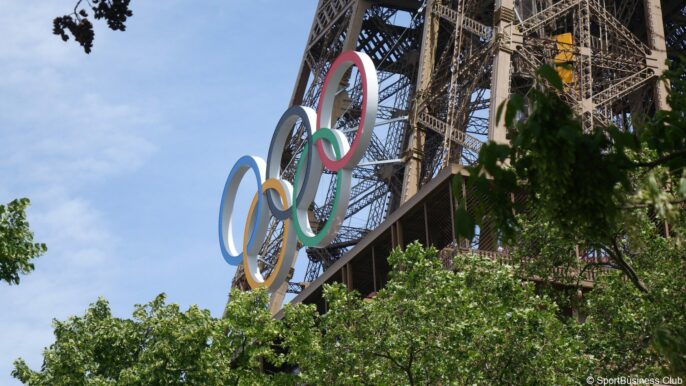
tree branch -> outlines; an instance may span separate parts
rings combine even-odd
[[[409,385],[414,386],[415,382],[413,373],[412,372],[412,367],[414,359],[415,351],[412,349],[410,349],[410,354],[408,362],[408,364],[405,370],[408,377]]]
[[[73,12],[74,15],[77,15],[78,13],[78,8],[80,4],[81,4],[83,0],[78,0],[76,4],[75,5]]]
[[[686,156],[686,149],[677,151],[652,161],[644,162],[635,162],[631,163],[631,167],[645,167],[651,169],[655,167],[659,166],[673,159]]]
[[[613,259],[617,264],[619,268],[623,271],[638,290],[644,293],[648,298],[652,300],[652,298],[648,290],[640,279],[635,271],[625,260],[617,242],[616,238],[613,238],[612,243],[612,249],[607,251],[608,253]]]
[[[384,354],[382,353],[372,352],[372,354],[380,357],[385,358],[389,360],[400,369],[404,369],[404,368],[395,358],[390,355]]]

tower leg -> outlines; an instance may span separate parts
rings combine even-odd
[[[513,33],[515,33],[513,24],[514,18],[514,0],[497,0],[495,6],[495,24],[496,32],[495,37],[501,39],[499,45],[496,50],[491,78],[489,121],[488,139],[498,143],[507,143],[505,122],[501,119],[498,123],[497,116],[498,107],[509,99],[511,77],[510,73],[511,67],[511,57],[513,50],[511,46]]]
[[[655,72],[659,77],[666,69],[666,65],[667,55],[665,37],[661,5],[660,0],[644,0],[649,45],[652,51],[647,59],[647,65],[655,70]],[[658,80],[655,86],[655,106],[657,110],[668,110],[669,107],[667,103],[668,85],[664,82]]]
[[[420,184],[425,136],[425,132],[419,127],[418,122],[417,115],[424,108],[422,105],[422,97],[423,91],[427,90],[430,84],[436,47],[436,43],[439,25],[437,20],[432,11],[435,0],[428,0],[424,10],[425,20],[422,37],[422,41],[421,56],[419,60],[418,76],[416,89],[419,90],[416,94],[412,115],[410,121],[410,125],[411,131],[405,155],[406,158],[400,203],[406,202],[410,198],[417,193]]]
[[[579,31],[580,49],[579,57],[581,77],[580,78],[580,96],[578,110],[582,118],[583,128],[586,131],[591,130],[593,125],[593,95],[592,62],[591,15],[590,5],[587,0],[583,0],[579,2],[577,27]]]

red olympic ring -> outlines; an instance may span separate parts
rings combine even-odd
[[[325,78],[317,109],[317,130],[323,128],[336,129],[332,126],[334,102],[338,89],[338,85],[347,71],[354,65],[358,69],[362,83],[362,99],[360,123],[348,151],[339,158],[335,156],[333,150],[330,145],[326,146],[321,140],[317,144],[317,148],[322,164],[332,172],[336,172],[340,169],[352,169],[362,158],[371,140],[377,112],[378,96],[378,81],[376,71],[366,71],[365,68],[375,68],[370,57],[354,51],[345,51],[334,61]],[[333,88],[329,86],[333,84]]]

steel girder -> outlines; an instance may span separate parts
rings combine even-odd
[[[474,162],[482,143],[493,136],[495,104],[512,93],[525,94],[535,83],[535,72],[541,64],[556,65],[555,58],[560,50],[555,36],[570,32],[574,39],[569,49],[573,77],[561,93],[562,98],[579,111],[585,126],[615,124],[629,129],[632,116],[654,109],[660,98],[657,77],[664,67],[658,60],[655,32],[659,30],[655,17],[661,3],[652,0],[320,0],[311,29],[291,103],[316,107],[325,74],[334,58],[343,50],[354,49],[368,53],[378,67],[380,98],[377,120],[386,122],[378,128],[361,166],[353,171],[354,183],[344,229],[328,247],[307,249],[308,265],[303,280],[288,286],[288,292],[298,292],[383,220],[390,213],[436,175],[439,170],[453,163],[469,164]],[[663,0],[662,6],[667,49],[670,55],[686,51],[686,5],[680,0]],[[351,72],[344,85],[348,106],[343,109],[336,125],[351,135],[358,123],[361,99],[359,79]],[[295,126],[282,160],[283,176],[293,179],[293,166],[300,155],[304,139],[302,130]],[[270,226],[270,237],[263,245],[264,273],[268,273],[279,244],[281,225],[274,220]],[[321,223],[329,212],[335,180],[331,174],[330,183],[310,212],[313,224]],[[233,284],[245,289],[240,266]]]

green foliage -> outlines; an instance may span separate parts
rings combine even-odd
[[[285,313],[285,322],[289,332],[285,337],[291,363],[299,363],[302,381],[313,384],[576,384],[587,375],[592,363],[583,353],[581,341],[556,318],[557,307],[547,298],[536,295],[533,286],[519,280],[513,269],[476,256],[459,256],[454,263],[461,269],[453,273],[442,268],[433,249],[425,250],[416,242],[403,251],[395,250],[389,258],[393,271],[389,282],[372,300],[363,300],[340,285],[328,286],[325,290],[328,312],[320,316],[312,307],[288,306]]]
[[[505,121],[511,141],[509,145],[492,143],[486,144],[481,151],[476,165],[469,168],[470,176],[468,183],[484,196],[491,207],[489,211],[507,241],[512,240],[519,229],[514,213],[523,209],[505,197],[519,187],[535,193],[529,196],[531,207],[537,208],[544,217],[555,223],[566,236],[575,239],[590,236],[595,239],[602,240],[615,233],[619,198],[617,188],[629,185],[626,167],[630,163],[623,148],[615,148],[615,144],[603,129],[585,133],[579,120],[571,108],[552,91],[546,88],[532,88],[527,96],[528,104],[520,97],[514,95],[508,102],[505,111]],[[539,69],[540,82],[561,86],[561,82],[555,70],[549,67]],[[517,115],[528,114],[526,119],[516,120]]]
[[[668,99],[671,110],[658,112],[644,124],[640,126],[637,134],[642,144],[648,149],[654,151],[657,159],[651,164],[645,162],[646,166],[657,166],[662,165],[673,171],[681,171],[686,165],[686,58],[682,58],[673,68],[666,72],[663,78],[671,83],[670,92]]]
[[[561,231],[551,222],[541,220],[536,209],[525,214],[517,215],[518,227],[517,242],[510,247],[510,252],[513,262],[524,262],[515,266],[520,277],[529,278],[535,277],[549,279],[537,282],[537,293],[549,296],[562,309],[568,310],[578,308],[580,300],[577,286],[580,279],[579,273],[585,268],[585,264],[576,255],[577,245],[571,240],[565,237]]]
[[[193,306],[183,313],[176,304],[165,304],[165,295],[160,295],[147,305],[136,305],[132,320],[112,316],[107,300],[101,299],[91,305],[84,316],[54,322],[55,343],[44,351],[44,362],[40,371],[32,371],[22,359],[16,360],[13,375],[26,385],[216,385],[236,384],[247,385],[281,382],[288,374],[271,375],[261,371],[264,361],[271,360],[278,364],[279,356],[272,350],[272,343],[279,337],[279,328],[267,309],[268,297],[264,291],[245,293],[235,291],[228,311],[231,318],[223,319],[212,318],[209,311]]]
[[[636,120],[633,131],[626,132],[613,127],[608,128],[600,127],[584,132],[579,116],[556,94],[563,87],[556,70],[545,65],[538,72],[538,86],[528,92],[526,101],[516,94],[503,106],[499,108],[499,117],[505,110],[504,119],[510,140],[509,144],[488,143],[482,147],[476,164],[468,169],[470,173],[468,184],[484,197],[471,223],[482,224],[486,215],[496,225],[504,241],[512,241],[521,230],[515,216],[524,209],[506,197],[511,193],[522,189],[529,192],[529,205],[537,209],[543,220],[551,222],[569,239],[596,246],[604,246],[624,231],[626,216],[623,210],[639,207],[652,207],[664,220],[675,221],[682,215],[681,205],[686,199],[686,82],[683,76],[686,64],[682,64],[664,76],[672,85],[668,100],[672,111],[658,111],[651,119]],[[469,237],[474,230],[457,229],[460,236]],[[462,220],[470,214],[463,211],[457,214]]]
[[[639,291],[617,271],[612,271],[597,278],[594,290],[588,294],[582,313],[588,315],[582,329],[588,352],[598,358],[599,369],[597,373],[612,375],[626,375],[630,374],[646,376],[669,375],[686,375],[684,362],[686,350],[684,346],[686,319],[686,249],[658,235],[653,225],[644,218],[640,234],[636,235],[640,242],[634,244],[631,255],[634,267],[651,291],[651,299],[640,295]]]
[[[11,284],[19,284],[20,280],[20,274],[27,274],[34,270],[34,266],[32,260],[38,257],[47,251],[46,245],[41,243],[34,243],[33,234],[30,229],[25,210],[29,206],[30,202],[27,198],[23,198],[14,200],[5,206],[0,203],[0,281],[5,281]]]
[[[443,270],[434,249],[425,250],[416,242],[403,251],[395,250],[389,258],[393,270],[389,283],[372,299],[364,300],[340,285],[327,286],[325,290],[328,312],[320,316],[312,305],[288,305],[283,320],[273,320],[267,309],[268,298],[264,291],[234,292],[224,319],[212,318],[209,313],[194,306],[182,313],[176,304],[166,305],[162,294],[147,305],[136,306],[132,319],[115,318],[103,298],[91,305],[84,315],[55,323],[55,341],[44,353],[44,362],[40,371],[31,370],[22,359],[15,361],[14,376],[27,385],[116,385],[335,384],[503,384],[522,385],[577,384],[594,366],[594,360],[584,353],[582,340],[575,326],[567,326],[557,318],[558,308],[549,298],[537,295],[532,284],[523,283],[512,268],[475,256],[458,256],[455,261],[458,271]]]
[[[133,16],[133,12],[129,9],[130,0],[85,0],[78,0],[71,14],[57,17],[53,20],[53,34],[59,36],[64,42],[68,41],[70,37],[67,31],[73,36],[75,41],[79,43],[83,48],[85,53],[89,54],[92,49],[95,36],[93,25],[89,19],[89,12],[93,12],[93,16],[95,20],[104,19],[111,30],[117,31],[126,31],[126,22],[129,17]]]
[[[654,334],[653,344],[657,351],[661,353],[669,361],[671,372],[680,376],[686,376],[686,328],[683,326],[671,327],[661,327],[656,330]]]
[[[644,209],[633,211],[631,236],[622,241],[621,246],[627,258],[650,292],[649,297],[643,295],[615,263],[588,263],[576,258],[575,251],[578,245],[562,236],[562,232],[549,222],[540,221],[536,211],[517,216],[521,230],[512,252],[516,261],[526,261],[517,269],[522,277],[542,277],[550,279],[538,284],[537,293],[548,295],[562,309],[575,309],[584,321],[579,330],[586,354],[596,359],[593,373],[605,376],[631,376],[649,377],[685,374],[686,336],[686,317],[683,312],[686,307],[686,247],[660,235],[662,228],[653,223]],[[592,268],[597,269],[593,290],[581,297],[581,290],[577,290],[580,271]],[[576,319],[568,315],[567,324],[576,324]]]
[[[508,130],[509,144],[488,143],[482,147],[476,164],[469,168],[467,183],[482,199],[466,211],[459,200],[455,218],[463,224],[455,227],[459,236],[472,238],[475,225],[494,224],[501,239],[513,250],[515,259],[528,261],[518,269],[524,277],[544,277],[573,287],[580,278],[579,273],[595,265],[610,268],[613,274],[601,278],[586,305],[574,291],[564,291],[550,283],[541,284],[539,292],[550,296],[562,307],[583,307],[589,316],[584,329],[591,354],[603,364],[597,371],[615,375],[664,373],[669,365],[672,373],[683,374],[686,361],[686,323],[680,314],[686,307],[683,245],[686,235],[684,208],[686,198],[686,60],[672,66],[663,78],[671,84],[668,100],[670,111],[658,111],[651,117],[633,117],[632,127],[625,132],[615,127],[598,127],[584,131],[580,118],[558,95],[564,86],[554,68],[544,66],[538,71],[537,85],[527,93],[526,100],[516,94],[497,111]],[[608,258],[607,263],[587,264],[577,258],[578,253],[593,251]],[[510,200],[510,193],[527,192],[526,203]]]
[[[44,353],[44,363],[40,371],[31,371],[23,360],[16,360],[13,375],[26,385],[100,385],[349,384],[507,384],[520,385],[577,384],[588,375],[619,376],[645,376],[684,375],[684,335],[686,300],[686,254],[684,248],[656,235],[656,228],[644,217],[636,237],[641,239],[632,252],[632,262],[654,293],[650,299],[640,295],[635,287],[612,269],[597,279],[595,289],[581,298],[563,291],[543,288],[522,280],[522,275],[544,275],[552,268],[572,264],[563,258],[550,266],[540,265],[529,271],[502,265],[489,259],[471,255],[457,256],[453,261],[454,271],[444,270],[433,248],[425,249],[415,242],[404,251],[394,250],[389,259],[392,269],[388,283],[371,299],[363,299],[340,284],[325,286],[327,313],[320,315],[313,305],[287,305],[282,320],[273,320],[268,310],[268,296],[264,291],[234,292],[223,319],[212,318],[209,312],[193,306],[183,313],[161,295],[146,305],[136,306],[132,319],[114,318],[105,299],[92,304],[84,316],[54,322],[56,340]],[[524,245],[543,256],[566,256],[572,245],[551,225],[522,224]],[[587,319],[581,324],[563,312],[573,306]]]

